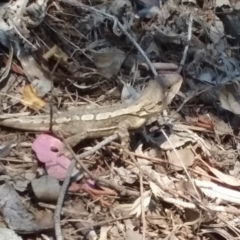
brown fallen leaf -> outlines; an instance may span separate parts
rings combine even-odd
[[[232,130],[229,124],[226,123],[221,119],[217,116],[216,116],[211,113],[207,113],[209,114],[200,115],[199,117],[199,121],[203,123],[209,124],[210,127],[212,127],[216,134],[220,135],[231,134],[232,134]]]
[[[46,103],[41,99],[37,96],[37,92],[36,89],[29,85],[26,85],[23,90],[22,95],[23,93],[23,97],[21,101],[23,105],[27,106],[36,111],[40,110],[41,109],[45,106]]]
[[[181,163],[178,157],[175,152],[176,151],[167,151],[167,154],[169,162],[172,163],[171,168],[177,171],[181,171],[183,169],[183,165],[181,164],[183,163],[185,167],[189,167],[190,166],[194,163],[194,160],[195,158],[193,153],[189,148],[185,147],[187,148],[177,150],[178,153],[182,161],[182,163]]]
[[[217,169],[208,165],[207,163],[200,158],[197,158],[216,176],[222,183],[224,183],[228,185],[236,187],[240,187],[240,180],[230,175],[228,175],[224,173],[223,173]]]
[[[236,178],[232,176],[225,174],[215,168],[208,166],[212,173],[220,180],[224,183],[228,185],[236,187],[240,187],[240,181]]]

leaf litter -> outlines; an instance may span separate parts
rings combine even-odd
[[[180,73],[184,78],[184,83],[171,105],[159,116],[154,116],[144,128],[131,135],[131,148],[125,151],[128,158],[124,157],[116,140],[80,160],[91,173],[87,174],[77,162],[73,172],[61,211],[61,222],[53,222],[53,216],[59,207],[57,203],[67,171],[71,166],[71,159],[57,155],[51,148],[59,145],[62,141],[44,133],[37,134],[1,128],[1,173],[0,177],[1,185],[1,220],[0,239],[97,239],[217,239],[239,239],[239,207],[240,203],[239,188],[239,78],[240,72],[238,48],[240,40],[237,30],[240,26],[240,19],[237,13],[238,1],[216,1],[215,5],[210,1],[185,1],[167,0],[163,1],[129,0],[96,1],[91,4],[72,0],[17,1],[2,2],[0,11],[1,73],[0,87],[1,119],[26,115],[50,114],[83,106],[101,106],[122,102],[130,102],[137,98],[149,79],[156,73]],[[99,144],[99,139],[83,142],[73,150],[78,155],[90,150]],[[62,231],[60,236],[57,230],[59,225]],[[146,63],[146,55],[152,64]]]

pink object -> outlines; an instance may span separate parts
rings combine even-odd
[[[40,162],[45,163],[45,167],[48,174],[53,177],[59,180],[64,180],[66,173],[71,161],[66,157],[62,155],[58,157],[58,152],[53,152],[52,148],[58,149],[61,145],[62,144],[60,140],[54,137],[47,134],[40,134],[33,143],[32,146],[33,151],[36,153],[37,157]]]

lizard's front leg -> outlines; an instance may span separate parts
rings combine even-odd
[[[128,149],[130,144],[128,143],[130,143],[130,139],[129,130],[128,132],[130,125],[131,124],[127,121],[122,121],[118,126],[117,133],[121,141],[121,144],[123,148]],[[125,159],[127,155],[126,155],[124,151],[123,155],[124,153],[124,157]]]
[[[65,139],[66,145],[64,142],[63,141],[61,145],[57,150],[59,155],[63,155],[70,158],[72,155],[70,151],[69,151],[67,147],[66,144],[69,145],[71,148],[75,146],[87,137],[87,133],[86,130],[82,129],[77,129],[73,127],[71,129],[67,126],[66,125],[62,125],[62,126],[54,128],[53,130],[56,135],[62,137],[62,135]]]

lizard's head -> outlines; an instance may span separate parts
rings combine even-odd
[[[142,107],[145,111],[142,111],[141,115],[149,115],[161,112],[164,109],[170,104],[172,100],[179,90],[181,86],[183,80],[181,76],[175,73],[176,74],[162,74],[156,77],[156,79],[149,82],[148,86],[144,89],[142,95],[141,93],[141,97],[137,100]]]
[[[167,106],[167,105],[171,103],[172,100],[178,92],[181,86],[183,81],[182,77],[178,74],[176,73],[172,73],[174,74],[162,74],[156,77],[156,81],[157,81],[159,85],[162,90],[162,98],[161,96],[157,97],[156,95],[157,100],[156,98],[157,102],[159,98],[159,100],[163,102],[163,105]]]
[[[147,87],[145,88],[141,98],[142,98],[144,102],[153,103],[150,105],[157,105],[162,106],[160,105],[166,106],[171,103],[172,100],[179,90],[181,86],[183,80],[181,76],[176,73],[172,74],[162,74],[156,77],[155,80],[150,81]]]

